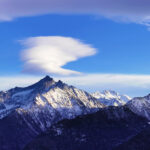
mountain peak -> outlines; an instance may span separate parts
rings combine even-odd
[[[126,104],[129,100],[130,100],[132,99],[128,96],[124,95],[122,95],[112,90],[105,90],[102,92],[96,92],[91,95],[94,96],[96,98],[102,103],[108,106],[118,106]]]
[[[112,90],[105,90],[101,93],[107,95],[107,94],[114,95],[118,95],[120,94]]]
[[[39,81],[52,81],[54,79],[47,75],[42,79]]]
[[[46,83],[55,81],[52,79],[54,78],[52,78],[49,76],[45,76],[45,77],[36,83],[34,84],[41,84],[39,85]]]
[[[29,90],[27,89],[35,89],[42,90],[48,88],[54,84],[56,82],[53,80],[54,79],[48,76],[45,76],[45,77],[36,83],[30,86],[25,88],[25,89]]]

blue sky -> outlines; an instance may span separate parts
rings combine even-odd
[[[33,15],[31,10],[31,16],[21,11],[15,13],[11,16],[10,11],[2,11],[2,16],[0,16],[0,53],[1,51],[0,60],[0,81],[2,82],[0,88],[1,90],[9,88],[16,84],[21,85],[25,85],[24,78],[29,78],[27,84],[36,80],[40,79],[43,75],[48,74],[54,77],[62,79],[70,84],[74,84],[78,87],[92,92],[96,90],[111,89],[134,96],[144,95],[150,92],[150,68],[149,70],[150,63],[149,59],[150,53],[150,41],[149,20],[142,20],[142,17],[150,16],[143,11],[145,10],[140,10],[142,15],[137,18],[135,11],[130,14],[126,12],[116,12],[113,10],[103,15],[89,13],[85,13],[87,10],[83,13],[70,13],[70,11],[63,13],[52,13],[48,14],[44,12]],[[33,48],[37,48],[37,41],[36,37],[42,37],[47,40],[47,37],[70,37],[73,42],[78,42],[78,46],[86,46],[89,48],[89,52],[83,56],[77,56],[70,61],[61,62],[60,69],[65,68],[65,69],[82,73],[82,75],[73,76],[70,72],[66,77],[59,72],[59,77],[57,76],[57,72],[51,71],[45,72],[37,67],[36,72],[28,71],[33,69],[29,67],[28,58],[22,59],[22,52],[30,50]],[[99,80],[97,83],[101,86],[94,85],[96,82],[90,83],[84,80],[84,83],[80,84],[84,77],[88,80]],[[28,44],[24,44],[28,40],[29,41],[31,36],[34,42],[33,47]],[[12,83],[13,78],[15,79],[20,78],[19,82]],[[6,87],[3,78],[7,79],[9,84]],[[122,16],[123,19],[114,19],[114,16]],[[27,65],[27,71],[24,71],[24,65]],[[119,82],[113,82],[117,80],[116,75],[119,79]],[[109,74],[109,80],[107,81],[107,76]],[[78,51],[81,47],[77,47]],[[122,6],[120,2],[120,9]],[[72,54],[70,57],[74,57]],[[106,80],[106,83],[102,82]],[[40,9],[40,7],[36,10]],[[80,9],[76,11],[80,11]]]
[[[96,18],[95,16],[81,15],[43,15],[45,16],[31,17],[17,19],[11,22],[0,22],[0,39],[1,43],[0,47],[2,55],[0,57],[1,62],[6,62],[0,64],[0,75],[6,75],[9,73],[15,74],[20,72],[22,68],[23,63],[20,59],[20,51],[23,49],[19,41],[29,37],[44,36],[53,36],[57,35],[76,38],[82,40],[83,42],[91,44],[94,47],[98,49],[98,53],[94,56],[89,57],[73,62],[68,63],[65,67],[77,70],[82,72],[93,73],[116,73],[139,74],[149,74],[150,72],[149,67],[150,63],[149,59],[150,51],[149,52],[150,46],[149,40],[150,38],[150,33],[145,26],[131,23],[126,23],[116,22],[103,18]]]

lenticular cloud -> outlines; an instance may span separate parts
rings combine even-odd
[[[53,36],[48,36],[44,37],[33,37],[22,41],[22,43],[25,47],[21,54],[22,59],[24,62],[24,67],[23,71],[29,73],[41,73],[39,74],[45,73],[54,74],[65,75],[76,74],[80,74],[80,72],[62,68],[65,65],[70,62],[78,60],[80,58],[93,55],[96,53],[96,49],[87,44],[82,43],[80,40],[69,37]]]

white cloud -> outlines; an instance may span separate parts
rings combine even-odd
[[[79,76],[73,77],[62,77],[61,79],[66,82],[73,85],[77,86],[79,88],[92,92],[99,90],[105,90],[105,89],[109,90],[111,89],[119,92],[123,94],[127,94],[131,96],[143,96],[149,93],[150,93],[150,75],[137,75],[119,74],[103,74],[97,73],[99,74],[87,74]]]
[[[150,1],[148,0],[87,0],[36,0],[0,0],[0,20],[4,21],[5,20],[11,20],[17,17],[30,16],[38,15],[43,14],[73,14],[73,13],[80,14],[94,14],[101,15],[105,17],[118,20],[134,22],[144,24],[149,26],[150,20]]]
[[[23,87],[30,85],[36,82],[42,78],[43,77],[38,76],[40,77],[36,76],[27,76],[17,75],[15,76],[0,76],[0,91],[3,90],[8,90],[8,89],[16,87],[16,86]]]
[[[85,90],[89,92],[92,92],[100,90],[111,89],[119,92],[123,94],[127,94],[133,97],[136,96],[144,96],[150,93],[150,75],[136,75],[116,74],[86,74],[84,75],[78,76],[60,77],[56,77],[56,75],[54,79],[57,81],[59,79],[60,79],[66,83],[73,85],[81,89]],[[38,81],[39,80],[43,77],[39,76],[21,76],[17,75],[19,76],[7,77],[0,77],[0,90],[3,90],[17,86],[26,86]]]
[[[26,48],[21,52],[22,60],[25,62],[23,71],[29,73],[49,74],[56,74],[65,75],[76,74],[80,74],[79,72],[67,69],[61,68],[65,65],[70,62],[78,60],[80,58],[90,56],[95,54],[96,53],[96,49],[87,44],[85,44],[78,40],[70,37],[52,36],[47,36],[45,37],[35,37],[29,38],[21,42]]]

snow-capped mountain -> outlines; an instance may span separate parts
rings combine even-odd
[[[118,93],[114,91],[110,90],[105,90],[102,92],[98,92],[92,93],[92,96],[96,98],[102,103],[107,106],[119,106],[124,105],[129,101],[132,99],[128,96],[126,95],[121,95]]]
[[[97,123],[97,126],[101,125],[102,122],[106,124],[99,129],[104,129],[105,126],[107,130],[107,123],[111,120],[113,124],[116,120],[120,128],[122,125],[122,119],[129,120],[138,118],[143,121],[143,117],[150,118],[150,95],[143,98],[134,98],[132,101],[130,97],[123,95],[121,95],[113,91],[106,91],[99,93],[90,94],[84,91],[68,85],[60,81],[57,82],[48,76],[34,84],[25,88],[17,87],[4,92],[0,92],[0,150],[8,150],[12,149],[17,150],[21,150],[30,142],[36,137],[40,134],[47,132],[50,127],[55,124],[64,119],[68,120],[76,118],[78,116],[83,117],[87,115],[92,114],[99,111],[101,115],[97,115],[98,119],[101,123]],[[88,123],[84,123],[86,128],[88,129]],[[147,119],[144,118],[144,124],[147,123]],[[95,122],[97,119],[89,117]],[[118,107],[105,107],[108,106],[120,106]],[[136,125],[135,120],[132,124]],[[109,132],[112,126],[114,125],[110,125]],[[92,130],[96,127],[92,126]],[[138,115],[142,116],[140,119]],[[87,122],[90,120],[87,118]],[[79,123],[75,123],[75,125]],[[96,131],[94,134],[98,132]]]
[[[138,97],[134,98],[129,102],[127,104],[128,108],[130,108],[130,110],[131,110],[135,113],[141,116],[145,117],[150,120],[150,94],[144,97]]]
[[[21,88],[17,87],[13,89],[11,89],[5,92],[1,92],[0,95],[0,119],[4,118],[5,117],[11,113],[11,112],[16,111],[17,113],[22,115],[27,114],[38,124],[39,124],[42,130],[45,130],[46,127],[49,127],[54,120],[59,120],[63,118],[73,118],[78,115],[89,113],[105,106],[99,102],[93,97],[89,94],[72,86],[69,86],[61,81],[56,82],[51,78],[47,75],[46,77],[37,83],[28,87],[24,88]],[[46,123],[44,123],[38,118],[40,114],[44,114],[42,118],[46,120]]]
[[[45,131],[53,124],[63,119],[70,119],[74,118],[79,115],[83,115],[95,112],[101,108],[106,107],[102,104],[95,98],[88,93],[66,84],[61,81],[56,82],[48,76],[47,76],[41,80],[33,85],[23,88],[17,87],[9,90],[5,92],[0,92],[0,136],[4,143],[8,142],[7,147],[5,144],[3,145],[0,144],[0,150],[11,149],[16,149],[14,150],[22,149],[22,147],[34,137]],[[15,144],[16,139],[21,143]],[[10,139],[10,134],[13,134]]]

